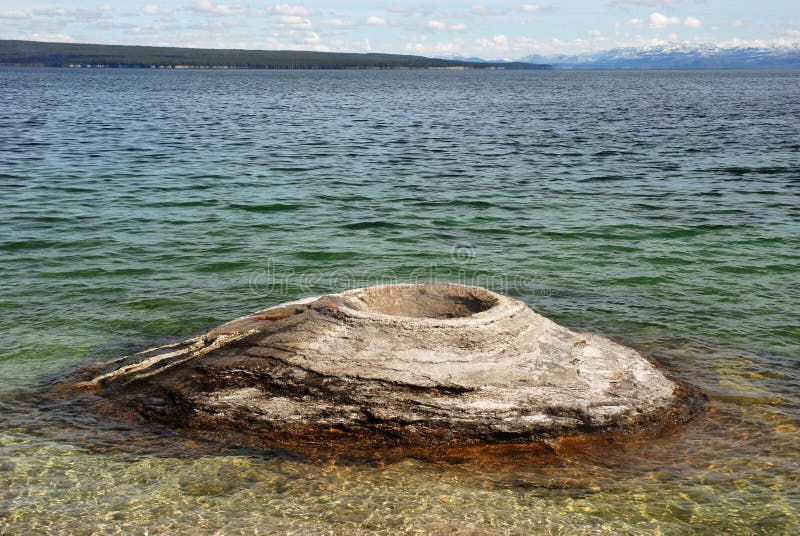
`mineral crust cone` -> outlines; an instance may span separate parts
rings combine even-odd
[[[413,284],[369,287],[287,303],[225,323],[195,338],[122,358],[107,364],[104,372],[77,385],[99,396],[108,411],[181,429],[208,431],[223,436],[246,437],[251,444],[351,440],[359,444],[421,445],[533,442],[572,434],[640,430],[690,419],[703,399],[697,390],[668,376],[636,351],[594,334],[573,332],[534,312],[526,304],[482,288],[449,284]]]

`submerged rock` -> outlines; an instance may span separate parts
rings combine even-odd
[[[703,398],[696,390],[670,377],[637,352],[599,335],[573,332],[532,311],[526,304],[481,288],[449,284],[375,286],[287,303],[221,325],[195,338],[142,352],[110,363],[107,371],[78,385],[111,402],[104,407],[120,415],[147,419],[172,427],[235,435],[262,444],[308,441],[353,440],[363,444],[431,445],[453,443],[532,442],[576,433],[635,430],[683,421],[692,416]]]

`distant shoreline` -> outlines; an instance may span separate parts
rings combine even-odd
[[[550,65],[519,62],[492,62],[478,63],[408,55],[369,53],[365,54],[279,50],[198,49],[188,48],[60,43],[13,40],[0,40],[0,65],[21,67],[106,68],[168,69],[253,70],[397,70],[424,69],[449,70],[540,70],[551,69]]]
[[[644,67],[597,67],[575,68],[550,67],[539,69],[505,69],[501,67],[325,67],[248,67],[226,66],[162,66],[116,65],[59,66],[39,64],[13,64],[0,62],[0,68],[94,70],[141,70],[164,71],[323,71],[498,71],[541,70],[563,72],[710,72],[780,72],[784,71],[791,72],[800,71],[800,67]]]
[[[405,67],[401,66],[383,67],[376,66],[372,67],[319,67],[311,66],[281,67],[250,67],[215,65],[145,65],[125,64],[105,65],[101,64],[91,65],[77,65],[17,64],[0,62],[0,67],[34,68],[71,69],[124,69],[147,70],[266,70],[451,70],[455,71],[478,70],[505,70],[503,66],[479,67],[455,66],[439,67],[435,66],[419,67]],[[549,68],[537,70],[551,70]],[[522,69],[509,69],[513,71]]]

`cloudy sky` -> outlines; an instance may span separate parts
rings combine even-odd
[[[175,2],[156,0],[65,1],[0,0],[0,38],[143,45],[267,49],[299,49],[333,51],[408,53],[436,56],[459,55],[489,58],[517,58],[530,54],[574,53],[624,46],[636,46],[673,41],[709,42],[726,45],[758,42],[784,44],[800,42],[800,0],[571,0],[546,3],[478,3],[453,1],[385,3],[355,0],[332,2],[271,3],[248,0],[186,0]]]

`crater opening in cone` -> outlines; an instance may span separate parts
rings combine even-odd
[[[480,289],[443,284],[441,285],[389,285],[364,289],[357,296],[362,303],[363,310],[388,315],[421,318],[443,319],[468,317],[490,309],[497,303],[497,299],[491,294]]]

